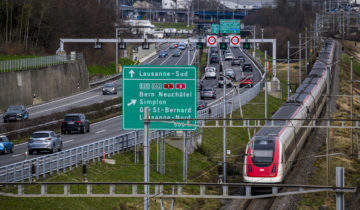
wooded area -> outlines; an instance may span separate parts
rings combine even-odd
[[[114,34],[114,28],[115,14],[113,1],[81,0],[1,0],[0,3],[0,53],[4,54],[47,53],[54,54],[59,44],[59,38],[70,38],[108,37]]]

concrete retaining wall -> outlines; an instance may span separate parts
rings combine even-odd
[[[13,72],[0,73],[0,113],[10,105],[20,104],[27,106],[38,103],[69,95],[89,88],[88,71],[84,59],[69,62],[65,64],[51,66],[39,69],[26,70]]]

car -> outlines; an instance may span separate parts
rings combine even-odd
[[[224,58],[226,60],[232,60],[233,58],[233,57],[232,53],[225,53]]]
[[[197,102],[197,110],[202,110],[207,108],[207,103],[204,101],[201,100]]]
[[[160,58],[164,58],[168,56],[168,52],[166,50],[162,50],[158,53],[158,57]]]
[[[178,49],[174,51],[172,55],[174,57],[179,57],[181,54],[181,50]]]
[[[215,99],[216,99],[216,90],[214,88],[210,87],[207,87],[203,88],[200,92],[200,99],[210,98]]]
[[[216,54],[212,54],[210,57],[210,64],[215,63],[219,63],[219,56]]]
[[[181,50],[185,50],[186,48],[186,47],[185,43],[181,43],[183,42],[179,43],[178,42],[178,47],[177,48]]]
[[[225,76],[226,76],[232,79],[232,80],[236,80],[236,75],[234,70],[232,69],[226,69],[225,72]]]
[[[210,47],[210,54],[214,53],[218,54],[218,48],[216,47]]]
[[[227,53],[231,53],[230,49],[227,49],[223,51],[223,55],[225,55]]]
[[[88,132],[90,132],[90,122],[83,113],[73,113],[71,114],[66,114],[62,123],[61,128],[61,133],[63,134],[67,133],[66,132],[70,134],[73,131],[77,131],[83,133],[85,133],[85,129]]]
[[[248,75],[250,76],[244,77],[243,76],[240,80],[239,86],[240,88],[244,87],[249,88],[253,87],[253,80],[252,76]]]
[[[103,88],[102,91],[103,95],[112,94],[117,94],[117,89],[115,84],[113,83],[105,83]]]
[[[214,67],[206,67],[205,70],[205,79],[211,78],[216,79],[216,68]]]
[[[3,122],[15,121],[24,120],[29,118],[29,114],[26,108],[22,105],[12,105],[8,107],[8,108],[4,113],[3,118]]]
[[[237,56],[238,60],[239,58],[241,63],[245,63],[245,59],[244,56],[241,55]]]
[[[232,62],[231,63],[232,66],[237,65],[241,66],[241,62],[242,63],[240,59],[238,58],[233,58]]]
[[[178,44],[174,43],[175,44],[171,44],[169,48],[170,49],[174,49],[178,47]]]
[[[28,142],[28,150],[29,154],[33,154],[36,151],[38,153],[43,150],[45,150],[49,151],[53,153],[57,151],[61,151],[63,147],[63,143],[60,134],[57,134],[53,131],[37,131],[32,134],[31,135]]]
[[[243,67],[243,72],[252,72],[253,70],[252,65],[250,64],[244,64]]]
[[[10,153],[8,152],[13,153],[14,151],[14,146],[12,142],[13,141],[11,141],[5,136],[0,136],[0,152],[3,154]]]
[[[218,84],[218,86],[219,88],[223,87],[224,83],[224,78],[225,78],[225,83],[227,87],[232,87],[233,85],[232,80],[231,82],[231,78],[228,77],[219,77]]]

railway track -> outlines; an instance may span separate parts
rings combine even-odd
[[[246,200],[242,208],[242,209],[247,210],[267,210],[271,209],[272,206],[276,198],[274,197],[271,198],[257,199]]]

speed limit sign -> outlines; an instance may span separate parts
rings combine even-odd
[[[207,36],[207,47],[216,47],[217,45],[217,36],[211,35],[209,36]]]
[[[230,45],[233,46],[240,46],[240,36],[231,36],[230,41]]]

